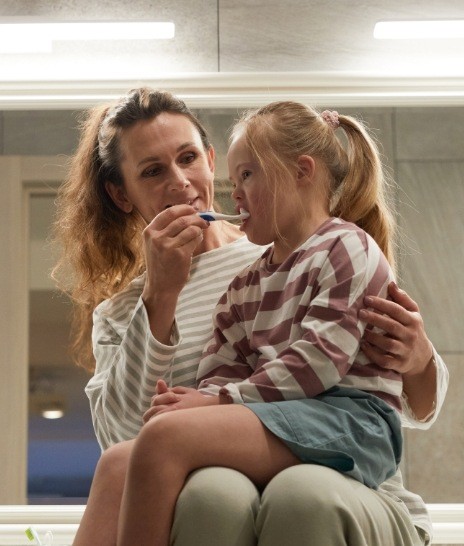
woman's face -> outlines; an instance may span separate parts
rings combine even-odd
[[[188,118],[180,114],[162,113],[152,120],[142,121],[123,131],[120,140],[121,167],[124,183],[122,189],[110,184],[106,188],[118,206],[126,212],[131,212],[135,207],[148,224],[159,213],[170,206],[181,204],[188,204],[199,210],[209,210],[213,207],[214,191],[214,149],[205,150],[198,131]]]

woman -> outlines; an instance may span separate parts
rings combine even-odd
[[[136,436],[142,425],[142,414],[149,408],[157,379],[165,379],[169,385],[193,386],[201,350],[209,337],[212,309],[233,275],[263,251],[244,240],[236,227],[219,221],[208,226],[195,212],[213,207],[214,152],[202,128],[183,103],[168,94],[140,89],[127,94],[115,107],[97,109],[88,120],[66,184],[60,195],[57,226],[63,242],[63,266],[73,268],[74,297],[78,304],[78,343],[86,342],[90,329],[90,313],[101,300],[113,296],[95,309],[93,336],[96,370],[87,388],[97,435],[103,448]],[[179,499],[171,535],[173,544],[256,544],[255,529],[261,544],[404,544],[422,544],[431,528],[421,499],[403,489],[399,475],[382,485],[378,493],[310,465],[300,465],[275,476],[261,497],[256,488],[244,475],[229,469],[205,468],[191,475]],[[376,362],[404,373],[404,414],[410,426],[428,427],[436,417],[446,391],[446,371],[425,335],[416,304],[393,285],[391,295],[398,303],[374,299],[362,319],[385,330],[389,336],[367,335],[364,351]],[[89,504],[75,544],[115,544],[119,506],[104,504],[106,485],[98,477],[109,463],[114,471],[112,482],[124,485],[114,449],[99,462]],[[109,522],[88,534],[87,514],[97,507]],[[143,246],[138,233],[143,230]],[[414,527],[407,509],[413,513]]]

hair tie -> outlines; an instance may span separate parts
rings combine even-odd
[[[339,119],[339,115],[337,111],[324,110],[321,114],[322,119],[334,130],[338,128],[340,124]]]

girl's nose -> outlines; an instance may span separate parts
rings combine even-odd
[[[234,188],[231,195],[234,200],[239,201],[241,198],[239,190],[237,186]]]

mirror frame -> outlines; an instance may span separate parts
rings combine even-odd
[[[464,76],[443,76],[429,77],[373,74],[350,72],[216,72],[212,73],[176,73],[153,79],[123,79],[119,80],[33,81],[25,79],[21,81],[0,81],[0,110],[16,109],[81,109],[103,102],[116,99],[129,89],[139,86],[141,81],[144,85],[169,90],[185,100],[190,108],[252,107],[265,104],[275,100],[284,100],[290,97],[313,105],[326,104],[337,106],[453,106],[464,105]]]

